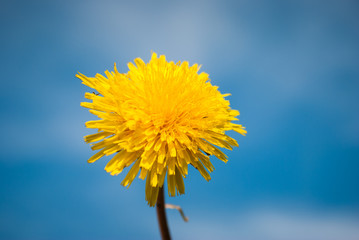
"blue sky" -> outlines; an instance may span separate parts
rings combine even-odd
[[[182,60],[202,64],[201,70],[209,73],[212,82],[224,93],[230,92],[231,107],[241,112],[240,122],[247,127],[248,135],[244,137],[231,133],[239,142],[239,148],[226,152],[230,160],[226,165],[213,157],[215,169],[210,182],[204,180],[192,169],[185,181],[186,194],[166,201],[180,205],[191,220],[187,223],[183,222],[176,211],[168,210],[170,228],[174,239],[267,239],[271,240],[292,239],[359,239],[359,193],[358,189],[359,129],[359,4],[355,1],[176,1],[170,3],[163,1],[1,1],[0,24],[2,35],[0,39],[1,59],[0,129],[2,133],[0,157],[0,239],[159,239],[155,210],[146,206],[143,181],[137,178],[129,190],[119,185],[125,174],[113,177],[103,170],[108,158],[89,165],[86,161],[93,153],[81,138],[92,132],[84,127],[84,122],[94,118],[80,104],[86,91],[91,91],[74,78],[77,71],[90,76],[113,68],[114,61],[122,72],[127,72],[127,63],[138,56],[148,62],[152,50],[174,61]]]

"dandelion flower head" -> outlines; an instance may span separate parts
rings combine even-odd
[[[112,155],[112,159],[107,163],[105,170],[113,175],[121,173],[126,166],[130,168],[121,185],[129,187],[136,176],[146,181],[146,200],[150,206],[155,206],[159,189],[163,186],[166,178],[169,195],[183,194],[185,190],[183,178],[188,174],[188,165],[192,165],[208,181],[214,168],[208,156],[213,155],[226,163],[228,157],[216,147],[230,149],[234,146],[238,146],[236,140],[226,135],[226,131],[233,130],[243,135],[247,132],[243,126],[232,122],[237,119],[239,112],[230,108],[229,101],[224,98],[231,94],[221,94],[216,86],[211,84],[207,73],[199,72],[200,67],[196,64],[190,67],[188,62],[167,62],[164,55],[158,56],[154,52],[151,59],[147,64],[139,58],[128,64],[129,71],[125,73],[118,73],[115,63],[114,72],[105,71],[105,76],[98,74],[93,77],[87,77],[80,73],[76,75],[84,84],[98,92],[86,93],[84,97],[92,102],[82,102],[81,106],[89,108],[91,113],[95,115],[100,119],[86,122],[86,127],[99,130],[95,133],[84,137],[85,141],[91,144],[92,150],[100,150],[87,161],[92,163],[104,156]]]

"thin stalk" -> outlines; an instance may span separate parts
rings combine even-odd
[[[165,207],[164,192],[163,188],[161,187],[159,190],[156,207],[159,226],[161,234],[162,240],[171,240],[170,234],[167,222],[166,215]]]

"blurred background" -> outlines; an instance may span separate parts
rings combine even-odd
[[[83,136],[94,132],[84,127],[84,122],[95,119],[85,108],[79,107],[86,91],[93,92],[74,77],[77,72],[90,76],[112,69],[115,61],[120,71],[127,72],[127,63],[138,57],[148,61],[152,50],[172,61],[187,60],[190,64],[199,63],[222,93],[230,93],[231,106],[241,112],[240,121],[249,131],[246,137],[231,133],[239,142],[239,148],[224,152],[230,157],[227,165],[212,157],[215,168],[211,181],[207,182],[192,168],[185,182],[187,194],[174,198],[167,198],[167,202],[181,206],[190,219],[186,224],[175,210],[167,210],[172,239],[316,240],[359,239],[359,106],[359,2],[354,0],[319,1],[315,0],[233,1],[31,1],[1,0],[0,5],[1,49],[0,140],[0,239],[160,239],[155,210],[145,203],[144,181],[137,178],[128,190],[120,185],[125,173],[114,178],[103,170],[109,158],[89,164],[85,161],[95,153],[83,141]]]

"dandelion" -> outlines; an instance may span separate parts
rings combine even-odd
[[[185,194],[184,179],[188,173],[188,166],[192,165],[209,182],[210,174],[214,169],[209,156],[213,155],[227,163],[227,157],[218,147],[229,149],[238,145],[236,140],[226,135],[226,131],[233,130],[243,135],[247,134],[243,126],[232,122],[236,120],[239,112],[230,108],[229,101],[224,98],[231,94],[222,94],[218,91],[218,87],[212,85],[206,73],[199,73],[200,66],[196,64],[191,66],[185,61],[181,63],[167,62],[164,55],[158,56],[153,52],[151,60],[147,64],[139,58],[128,64],[129,71],[125,73],[118,73],[115,63],[113,72],[105,71],[105,76],[98,74],[94,77],[87,77],[80,73],[76,75],[84,84],[98,92],[86,93],[84,97],[92,102],[82,102],[81,106],[89,108],[91,113],[100,119],[86,122],[86,127],[99,130],[98,132],[84,137],[85,141],[91,144],[91,150],[100,150],[87,161],[91,164],[104,156],[113,155],[112,159],[106,165],[105,170],[113,175],[118,175],[127,167],[131,167],[121,184],[129,187],[137,175],[146,182],[146,200],[150,206],[155,206],[159,192],[167,178],[168,195]]]

